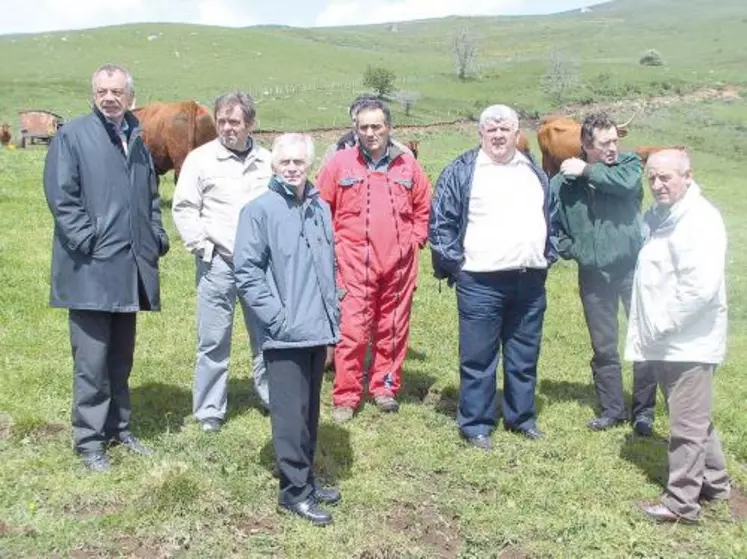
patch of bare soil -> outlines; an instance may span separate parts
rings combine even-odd
[[[6,439],[10,437],[13,424],[13,419],[8,413],[4,412],[0,412],[0,439]]]
[[[167,542],[149,538],[140,538],[128,535],[121,535],[116,538],[114,548],[105,549],[97,546],[85,547],[72,550],[67,557],[74,559],[95,559],[107,557],[111,557],[113,551],[120,557],[125,557],[129,559],[169,559],[184,547],[174,542]]]
[[[244,515],[238,518],[234,523],[237,530],[241,533],[247,536],[268,535],[272,535],[278,533],[278,523],[277,518],[271,517],[267,517]]]
[[[747,494],[742,488],[734,487],[730,501],[730,506],[732,517],[736,522],[742,522],[747,520]]]
[[[499,559],[528,559],[532,556],[520,546],[516,545],[512,545],[503,549],[498,555]]]
[[[387,523],[393,531],[406,534],[428,550],[429,556],[441,558],[454,558],[458,556],[461,542],[458,523],[454,517],[441,514],[437,507],[432,502],[427,501],[417,504],[407,502],[398,504],[387,514]]]
[[[0,520],[0,538],[4,537],[8,537],[16,535],[25,535],[32,536],[36,534],[35,529],[30,526],[25,525],[23,526],[14,526]]]
[[[81,520],[111,515],[116,513],[118,509],[119,503],[115,501],[98,499],[90,495],[79,495],[74,497],[72,501],[64,504],[62,510],[65,515]]]

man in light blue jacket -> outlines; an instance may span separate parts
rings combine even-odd
[[[326,525],[332,521],[330,514],[319,507],[319,503],[335,504],[341,499],[337,489],[317,487],[312,474],[319,416],[319,402],[327,346],[339,342],[339,309],[336,289],[334,244],[330,209],[307,178],[314,156],[314,145],[309,135],[285,134],[275,140],[271,158],[274,175],[270,182],[269,190],[243,209],[240,215],[234,250],[234,265],[239,294],[257,328],[257,337],[266,362],[269,384],[272,436],[280,477],[279,511],[293,513],[317,525]]]

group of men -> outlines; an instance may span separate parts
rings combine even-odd
[[[696,520],[701,499],[728,499],[729,483],[719,442],[711,422],[711,381],[716,365],[723,360],[726,335],[724,272],[726,238],[721,216],[699,193],[686,152],[666,150],[651,156],[645,169],[656,203],[643,217],[641,213],[643,165],[638,155],[619,153],[616,124],[605,114],[589,115],[581,126],[582,154],[565,161],[553,180],[516,148],[520,125],[516,112],[505,105],[491,105],[479,116],[479,146],[459,156],[440,173],[432,201],[430,180],[410,152],[392,139],[391,113],[382,100],[363,95],[349,108],[354,132],[329,151],[316,179],[319,195],[331,210],[341,337],[334,347],[333,420],[351,421],[364,398],[364,376],[376,406],[384,412],[397,412],[420,251],[429,242],[435,275],[456,287],[459,324],[460,391],[457,424],[467,444],[490,451],[498,416],[495,376],[500,353],[503,364],[503,427],[534,440],[545,436],[536,423],[535,396],[549,267],[560,257],[577,261],[579,290],[593,350],[591,365],[600,411],[587,426],[596,432],[632,420],[634,430],[643,437],[652,433],[657,382],[662,387],[670,409],[670,480],[662,503],[643,507],[656,520]],[[137,310],[159,310],[158,261],[170,247],[162,225],[156,175],[129,108],[134,97],[133,77],[121,66],[107,65],[93,73],[93,113],[68,123],[51,142],[44,173],[45,192],[55,222],[51,305],[68,308],[74,364],[73,427],[75,446],[89,469],[108,470],[107,443],[119,443],[142,455],[152,453],[131,434],[128,377],[132,367]],[[230,346],[236,301],[240,301],[249,338],[257,393],[266,407],[272,407],[266,365],[247,304],[238,291],[233,254],[240,212],[268,189],[272,173],[270,153],[251,137],[256,112],[251,97],[237,91],[217,98],[214,110],[218,137],[188,154],[176,186],[172,211],[181,239],[195,258],[198,335],[192,410],[204,431],[218,431],[225,417]],[[632,417],[626,412],[618,347],[618,303],[629,315],[626,355],[635,364]],[[265,296],[278,298],[278,288],[270,281]]]

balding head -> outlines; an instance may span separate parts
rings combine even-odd
[[[652,154],[647,161],[645,172],[650,185],[652,194],[659,205],[670,206],[675,203],[683,197],[692,181],[692,170],[689,156],[685,150],[671,149],[665,149]]]

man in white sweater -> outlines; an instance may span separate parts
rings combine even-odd
[[[226,412],[228,368],[237,291],[233,265],[234,243],[240,212],[245,205],[267,191],[271,174],[270,153],[250,137],[255,118],[253,99],[239,91],[220,96],[215,103],[215,115],[218,138],[191,151],[185,161],[175,189],[172,212],[175,224],[186,248],[196,256],[197,314],[198,342],[193,397],[193,414],[206,432],[219,431]],[[269,404],[269,399],[265,365],[254,336],[254,326],[250,324],[244,309],[244,318],[249,335],[253,361],[254,386],[266,408]]]
[[[652,519],[665,522],[695,522],[700,514],[702,501],[729,499],[730,484],[720,443],[711,419],[713,375],[716,367],[724,359],[727,328],[727,309],[725,283],[726,232],[720,213],[702,195],[699,186],[693,181],[690,162],[686,151],[665,150],[651,156],[645,169],[655,202],[644,218],[646,242],[639,254],[635,275],[625,356],[628,361],[649,363],[667,400],[670,412],[669,475],[667,487],[660,503],[641,505],[643,512]]]

